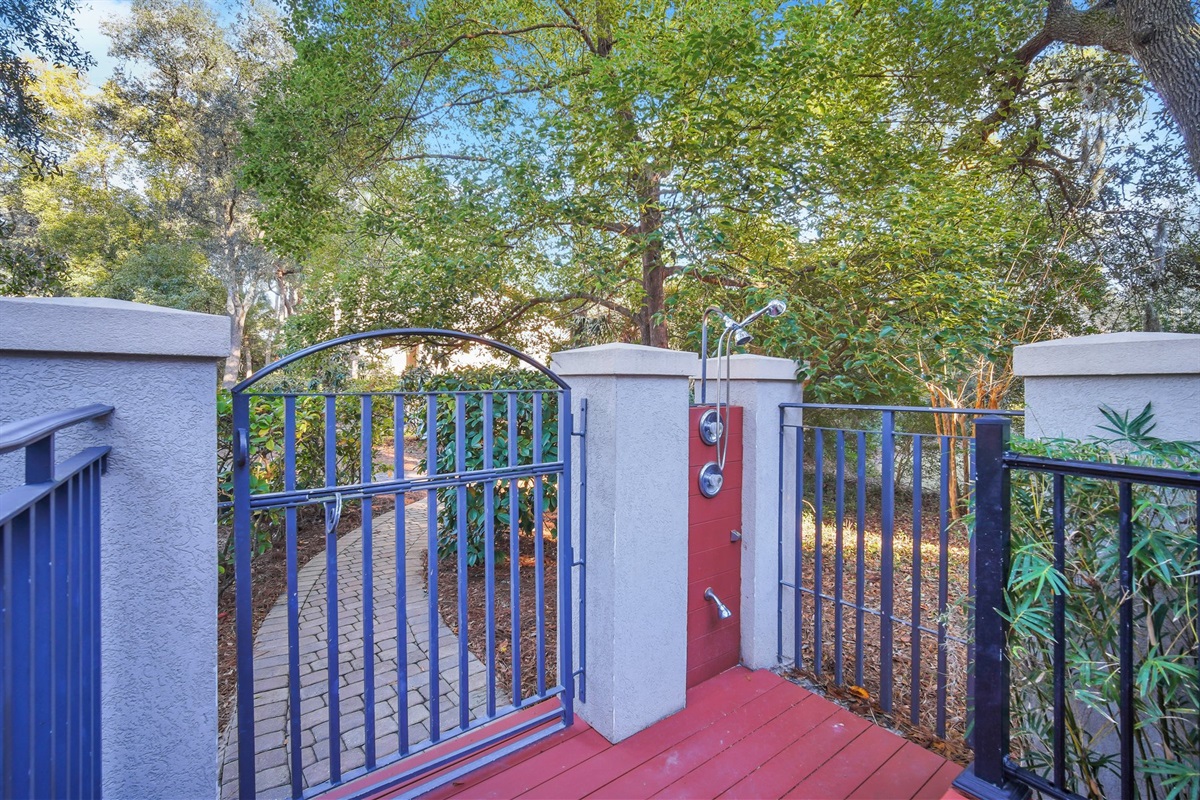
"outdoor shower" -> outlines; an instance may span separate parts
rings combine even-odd
[[[719,315],[724,327],[719,337],[716,352],[716,369],[715,406],[701,415],[699,431],[703,442],[717,446],[717,460],[706,464],[700,471],[699,483],[702,494],[710,499],[718,493],[723,483],[723,473],[728,445],[721,408],[729,406],[730,357],[733,346],[744,346],[754,338],[745,328],[762,316],[778,317],[786,311],[784,300],[774,299],[739,322],[714,305],[706,308],[702,317],[700,405],[707,405],[708,320],[711,315]],[[725,372],[725,395],[723,401],[721,395],[722,367]]]

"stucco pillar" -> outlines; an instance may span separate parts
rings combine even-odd
[[[52,299],[0,299],[0,424],[96,402],[116,407],[109,420],[68,429],[57,436],[57,450],[66,457],[84,446],[111,445],[108,473],[102,480],[101,599],[101,731],[103,794],[112,798],[214,798],[217,793],[216,608],[216,364],[229,351],[229,319],[107,299],[56,298]],[[20,483],[19,452],[0,461],[0,492]]]
[[[1082,438],[1115,436],[1099,428],[1106,423],[1100,411],[1101,404],[1135,417],[1150,401],[1156,425],[1151,435],[1170,440],[1200,440],[1200,334],[1190,334],[1130,332],[1075,337],[1020,346],[1014,350],[1014,373],[1025,380],[1025,434],[1032,438]]]
[[[795,515],[795,434],[780,437],[780,404],[802,402],[802,386],[796,379],[796,362],[788,359],[738,353],[730,359],[729,403],[743,408],[742,555],[741,590],[741,663],[751,668],[769,668],[777,665],[779,610],[779,516],[781,507],[787,524]],[[715,400],[717,360],[708,360],[708,401]],[[790,616],[792,603],[784,603],[784,635],[789,638],[794,627]],[[793,559],[794,536],[784,536],[785,564]],[[799,425],[801,414],[800,409],[786,409],[786,422]],[[784,450],[782,485],[779,472],[781,443]],[[790,638],[785,639],[785,652],[790,652]]]
[[[608,344],[553,354],[551,367],[571,385],[577,414],[582,400],[588,400],[586,456],[588,475],[586,568],[587,572],[586,701],[578,704],[579,715],[611,742],[620,741],[684,707],[686,674],[686,624],[689,377],[696,371],[697,355],[630,344]]]

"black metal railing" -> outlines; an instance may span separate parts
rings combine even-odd
[[[1000,413],[1020,418],[1022,411],[800,403],[781,407],[780,492],[789,481],[795,489],[795,508],[781,509],[779,538],[780,602],[779,657],[818,680],[849,689],[884,711],[945,739],[964,743],[970,724],[971,676],[967,668],[971,656],[964,615],[973,577],[971,542],[965,520],[971,506],[973,447],[971,421],[980,415]],[[786,421],[788,409],[803,409],[802,425]],[[782,453],[794,447],[793,463],[784,464]],[[791,616],[792,630],[785,629],[784,616]],[[791,608],[783,606],[790,591]]]
[[[1148,779],[1138,760],[1147,758],[1145,742],[1135,743],[1139,704],[1135,650],[1148,646],[1146,632],[1135,624],[1147,614],[1147,599],[1139,596],[1146,568],[1134,564],[1148,545],[1145,525],[1135,519],[1148,508],[1162,508],[1164,495],[1196,492],[1195,502],[1185,501],[1183,517],[1165,524],[1183,545],[1184,561],[1179,588],[1183,606],[1194,602],[1200,582],[1193,559],[1200,557],[1200,519],[1200,473],[1171,469],[1052,458],[1009,452],[1009,420],[992,416],[975,422],[976,459],[975,528],[977,571],[974,600],[975,680],[974,707],[974,762],[954,784],[960,791],[980,799],[1023,797],[1034,791],[1053,798],[1079,798],[1068,764],[1068,748],[1067,719],[1081,698],[1112,697],[1113,715],[1116,752],[1104,757],[1117,768],[1110,782],[1092,780],[1085,790],[1092,796],[1134,798],[1136,781]],[[1060,581],[1050,605],[1050,646],[1053,678],[1050,741],[1038,743],[1046,770],[1032,770],[1014,757],[1011,727],[1015,712],[1029,712],[1025,707],[1012,708],[1014,696],[1025,706],[1030,675],[1010,675],[1013,647],[1039,647],[1041,642],[1012,642],[1009,629],[1020,610],[1015,607],[1013,573],[1013,473],[1048,474],[1048,508],[1040,512],[1049,518],[1052,579]],[[1114,662],[1116,677],[1105,667],[1106,686],[1090,686],[1075,662],[1068,662],[1068,643],[1082,632],[1066,630],[1067,606],[1071,593],[1095,588],[1098,575],[1066,576],[1069,532],[1065,479],[1097,481],[1116,490],[1115,541],[1098,543],[1111,549],[1115,545],[1117,587],[1102,587],[1116,605],[1116,653],[1103,655]],[[1200,670],[1200,645],[1196,645],[1194,622],[1181,625],[1183,649],[1177,661],[1186,680],[1196,681]],[[1184,703],[1172,711],[1186,725],[1195,725],[1196,708],[1186,709],[1188,695],[1193,705],[1200,685],[1184,691]],[[1108,532],[1106,525],[1094,525],[1075,533],[1089,543]],[[1139,509],[1135,504],[1134,487],[1159,493]],[[1176,751],[1174,759],[1195,757]],[[1181,617],[1195,612],[1183,607]],[[1194,525],[1195,551],[1190,543]]]
[[[88,798],[101,796],[100,732],[100,477],[105,470],[110,447],[91,447],[60,463],[55,460],[54,433],[70,426],[109,415],[114,408],[97,404],[0,426],[0,454],[24,450],[24,484],[0,495],[0,682],[0,771],[3,797]]]

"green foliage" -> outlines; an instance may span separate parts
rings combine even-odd
[[[63,291],[67,265],[58,255],[37,243],[9,243],[0,234],[0,295],[17,296],[54,296]]]
[[[1126,60],[1103,53],[1047,53],[1028,80],[1039,92],[1020,98],[997,131],[981,137],[977,124],[1011,88],[999,63],[1045,23],[1040,3],[945,2],[768,4],[747,0],[677,6],[629,3],[511,2],[392,4],[361,0],[337,4],[301,0],[294,5],[290,33],[298,58],[272,77],[245,138],[246,178],[264,200],[258,216],[272,245],[304,262],[324,305],[340,313],[305,315],[311,342],[328,332],[392,324],[439,324],[511,337],[552,316],[565,317],[580,340],[643,338],[665,325],[671,344],[695,344],[700,311],[713,301],[742,314],[773,295],[789,299],[789,317],[758,327],[755,350],[806,360],[804,376],[822,400],[926,401],[932,382],[951,393],[986,361],[1004,374],[1011,344],[1087,331],[1112,291],[1104,273],[1114,263],[1095,243],[1140,242],[1145,220],[1116,229],[1133,202],[1119,186],[1145,185],[1143,208],[1188,206],[1192,184],[1182,180],[1165,148],[1136,164],[1109,165],[1096,142],[1101,128],[1128,153],[1144,123],[1145,99]],[[1121,264],[1147,264],[1146,253],[1122,252]]]
[[[72,18],[82,5],[74,0],[0,0],[0,139],[9,142],[36,174],[45,175],[53,169],[60,156],[42,137],[43,129],[48,113],[36,90],[38,78],[30,57],[80,70],[86,69],[95,62],[74,40],[75,26]]]
[[[335,405],[336,430],[335,474],[329,482],[326,475],[325,419],[326,403],[324,396],[296,397],[295,428],[295,488],[305,489],[359,482],[363,478],[361,469],[362,419],[360,401],[354,394],[338,398]],[[252,494],[283,491],[285,487],[285,401],[284,397],[252,395],[250,399],[249,447],[250,453],[250,488]],[[222,388],[217,395],[218,432],[217,453],[218,458],[217,489],[218,502],[231,502],[233,498],[233,456],[232,395]],[[253,554],[258,555],[277,545],[284,534],[282,510],[253,511]],[[231,535],[222,546],[219,556],[219,570],[228,580],[232,575],[233,541]],[[372,416],[373,437],[385,435],[390,431],[388,414],[381,404]],[[231,511],[222,515],[222,525],[232,525]]]
[[[1066,571],[1055,570],[1052,533],[1052,483],[1049,475],[1019,471],[1013,475],[1013,556],[1008,598],[1012,627],[1009,641],[1014,687],[1013,744],[1024,764],[1045,774],[1051,766],[1053,599],[1065,596],[1066,615],[1068,788],[1089,797],[1102,798],[1120,769],[1110,744],[1119,715],[1118,609],[1122,601],[1117,543],[1118,501],[1116,482],[1067,477]],[[1197,504],[1195,493],[1142,485],[1134,489],[1133,535],[1135,694],[1138,797],[1196,799],[1200,794],[1200,731],[1195,722],[1200,703],[1196,654],[1198,614],[1196,576],[1200,567],[1195,541]],[[1019,441],[1015,449],[1037,455],[1200,471],[1200,443],[1167,442],[1152,436],[1153,414],[1149,405],[1136,417],[1103,409],[1114,438],[1085,443],[1073,441]]]
[[[103,286],[104,294],[115,298],[211,314],[222,313],[225,307],[225,292],[220,282],[207,271],[207,259],[199,249],[189,243],[150,244],[114,267]]]
[[[532,465],[536,447],[541,462],[558,459],[558,402],[554,384],[542,373],[526,369],[478,368],[433,374],[416,370],[406,373],[402,386],[407,391],[455,393],[428,396],[436,401],[435,442],[435,464],[438,474],[499,468],[510,465],[510,430],[515,424],[515,465]],[[525,479],[471,485],[463,489],[443,489],[437,491],[438,558],[452,558],[458,553],[458,492],[465,496],[466,520],[466,554],[468,566],[484,563],[486,557],[487,497],[494,498],[494,552],[499,562],[508,556],[508,534],[512,527],[512,501],[516,501],[518,530],[525,536],[537,533],[534,507],[539,491],[546,514],[558,510],[558,486],[543,479]],[[494,441],[490,462],[484,450],[485,420],[485,395],[493,393],[492,433]],[[408,418],[412,435],[426,441],[428,416],[417,408]],[[534,413],[539,396],[542,407],[541,438],[535,442]],[[460,404],[465,425],[460,432],[456,421]],[[509,396],[515,399],[515,417],[510,418]],[[461,464],[456,457],[460,441],[465,454]],[[428,454],[419,464],[420,471],[428,471]],[[547,531],[556,536],[557,524],[546,524]],[[511,494],[515,482],[517,495]]]

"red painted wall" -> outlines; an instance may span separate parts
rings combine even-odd
[[[714,498],[706,498],[699,491],[698,475],[704,464],[716,460],[716,447],[704,443],[699,437],[698,422],[706,407],[692,407],[690,412],[689,465],[688,642],[687,665],[687,684],[689,688],[738,664],[740,651],[740,542],[730,542],[730,531],[741,530],[742,494],[742,409],[738,407],[726,408],[729,439],[722,489]],[[704,599],[704,592],[709,586],[734,614],[728,620],[719,620],[716,605]]]

